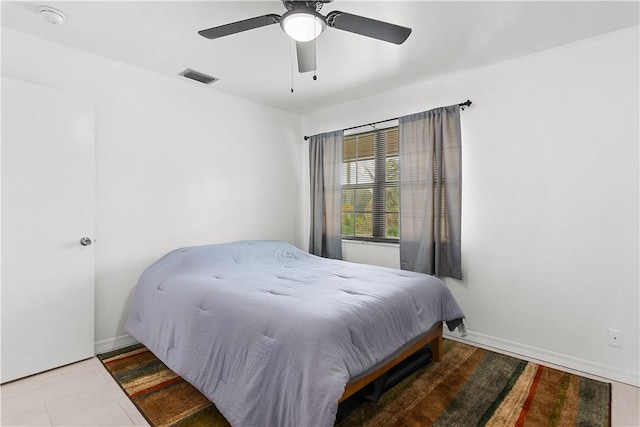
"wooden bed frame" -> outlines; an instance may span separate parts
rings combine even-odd
[[[407,349],[400,353],[397,357],[356,381],[348,383],[343,394],[339,400],[339,403],[345,400],[358,391],[391,369],[416,352],[429,343],[431,343],[432,360],[438,362],[442,361],[443,353],[442,341],[443,339],[443,326],[441,321],[433,328],[426,333]]]

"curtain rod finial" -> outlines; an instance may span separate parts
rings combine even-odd
[[[471,102],[468,98],[468,100],[462,103],[458,104],[462,109],[463,111],[465,106],[468,107],[472,104],[472,100]]]

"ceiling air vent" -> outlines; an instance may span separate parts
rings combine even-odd
[[[219,79],[199,72],[188,68],[182,72],[178,74],[190,79],[206,84],[210,84],[219,80]]]

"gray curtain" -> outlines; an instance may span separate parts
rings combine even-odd
[[[311,215],[309,253],[329,258],[342,259],[341,222],[341,176],[343,144],[343,130],[311,136],[309,144],[311,203]]]
[[[461,141],[460,108],[457,104],[399,118],[400,206],[400,261],[402,269],[420,272],[445,277],[462,278],[461,263]]]

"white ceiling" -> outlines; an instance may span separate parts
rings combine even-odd
[[[2,1],[2,25],[20,31],[180,79],[179,73],[187,67],[217,77],[219,81],[201,89],[226,92],[295,113],[306,114],[334,105],[443,75],[483,66],[640,23],[638,1],[614,2],[470,1],[357,1],[337,0],[323,6],[322,15],[338,10],[410,27],[414,30],[404,45],[395,45],[334,29],[327,29],[317,41],[318,80],[313,82],[312,73],[293,73],[294,94],[290,92],[292,77],[292,43],[277,24],[214,40],[208,40],[198,35],[197,31],[231,22],[271,13],[282,14],[285,10],[280,1],[43,1],[38,3]],[[61,9],[68,17],[64,25],[52,25],[43,21],[36,10],[39,3]],[[185,84],[201,84],[185,80]]]

